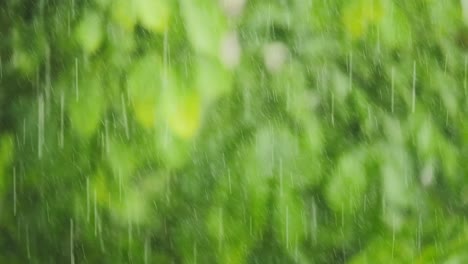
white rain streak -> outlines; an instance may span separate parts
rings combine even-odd
[[[87,222],[91,221],[90,220],[90,188],[89,177],[87,177],[86,180],[86,201],[87,217]]]
[[[127,111],[124,96],[124,94],[121,94],[121,100],[123,115],[123,123],[125,131],[126,137],[128,139],[130,139],[129,130],[128,120],[127,115]]]
[[[97,192],[95,188],[94,190],[94,235],[97,236],[97,232],[98,218],[97,201]]]
[[[60,128],[59,143],[59,147],[62,148],[64,147],[64,103],[64,93],[65,92],[61,91],[60,98]]]
[[[381,44],[380,29],[378,26],[376,30],[377,40],[376,49],[378,54],[382,53],[381,52]]]
[[[27,224],[26,229],[26,244],[27,258],[30,259],[31,259],[30,245],[29,234],[29,227]]]
[[[391,72],[391,112],[394,113],[394,76],[395,70],[394,72],[394,67],[392,67]]]
[[[416,103],[416,61],[413,61],[413,71],[412,88],[412,106],[411,104],[412,113],[416,112],[415,111]]]
[[[104,122],[105,130],[105,146],[106,154],[109,154],[110,152],[109,139],[108,122],[107,117]]]
[[[118,175],[119,189],[119,202],[122,202],[122,176],[120,168],[118,171]]]
[[[352,91],[353,74],[353,56],[352,52],[350,52],[349,57],[349,90]]]
[[[26,140],[26,120],[27,119],[23,118],[23,129],[22,134],[23,136],[22,141],[24,147]]]
[[[128,244],[131,246],[133,242],[133,232],[132,223],[129,219],[128,222]]]
[[[422,216],[420,213],[418,217],[417,235],[417,248],[420,253],[422,249],[422,233],[423,231]]]
[[[16,171],[16,167],[14,167],[13,170],[13,212],[15,217],[17,213],[17,190],[16,186],[17,178]]]
[[[395,233],[396,235],[395,226],[395,214],[393,214],[392,217],[392,247],[391,251],[392,261],[394,257],[395,240]]]
[[[280,197],[283,197],[284,192],[283,189],[283,163],[281,158],[279,161],[279,168],[280,184],[279,182],[280,188]]]
[[[45,91],[46,101],[48,102],[50,94],[51,84],[51,58],[51,53],[49,45],[47,45],[45,49],[45,62],[46,60],[45,67]]]
[[[335,125],[334,110],[334,95],[335,94],[331,93],[331,122],[333,127]]]
[[[218,247],[221,249],[223,237],[224,237],[224,233],[223,216],[223,208],[220,208],[219,211],[219,239],[218,237],[219,242]]]
[[[231,175],[231,171],[228,167],[228,180],[229,194],[233,193],[232,192],[232,188]]]
[[[289,206],[286,206],[285,223],[285,230],[286,244],[286,248],[289,249]]]
[[[79,59],[75,58],[75,85],[74,83],[75,87],[76,101],[80,100],[79,99],[79,84],[78,77],[79,79],[78,73],[79,75],[78,68],[78,60]]]
[[[194,264],[198,263],[197,262],[197,246],[196,242],[194,242],[193,247],[193,257],[194,261],[193,259]]]
[[[49,204],[50,203],[46,202],[46,208],[47,220],[49,224],[51,223],[50,219],[50,215]]]
[[[44,132],[44,123],[45,115],[44,98],[42,94],[38,96],[38,158],[40,159],[42,158],[44,141],[45,137]]]
[[[464,80],[463,84],[465,97],[467,96],[467,69],[468,57],[465,56],[464,67]]]
[[[75,263],[74,252],[74,226],[73,219],[70,219],[70,263],[73,264]]]
[[[72,18],[75,18],[75,0],[71,0],[71,10]]]
[[[71,34],[71,23],[70,12],[67,12],[67,35],[70,36]]]
[[[168,77],[169,49],[169,40],[168,31],[166,30],[164,31],[163,42],[163,82],[162,87],[163,91],[167,92],[168,82]]]
[[[149,263],[150,249],[149,242],[150,242],[148,238],[146,238],[144,244],[144,263],[147,264]]]
[[[317,241],[317,226],[318,228],[317,221],[317,207],[315,201],[313,201],[312,204],[312,213],[311,230],[311,234],[313,242],[316,243]]]

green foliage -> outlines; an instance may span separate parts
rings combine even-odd
[[[298,0],[282,1],[260,0],[114,0],[62,1],[0,0],[0,263],[416,263],[467,263],[468,167],[464,164],[468,151],[467,73],[468,69],[468,1],[402,0]]]

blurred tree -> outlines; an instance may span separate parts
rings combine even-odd
[[[468,213],[468,168],[463,161],[468,153],[467,84],[467,1],[332,0],[328,1],[295,0],[283,1],[255,0],[86,0],[55,1],[3,0],[0,5],[0,263],[368,263],[383,262],[410,263],[463,263],[467,262],[468,233],[465,219]]]

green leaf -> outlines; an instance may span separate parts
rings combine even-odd
[[[161,75],[161,60],[159,54],[152,52],[145,55],[137,61],[130,71],[127,82],[127,90],[133,106],[133,109],[136,119],[140,125],[146,128],[153,128],[157,119],[158,104],[163,82]]]
[[[131,0],[116,0],[112,2],[111,10],[111,14],[114,21],[116,23],[124,29],[128,31],[133,31],[135,25],[137,20],[137,11],[135,1]]]
[[[5,178],[8,177],[11,173],[5,169],[7,169],[7,168],[13,160],[15,152],[14,142],[12,136],[7,134],[4,134],[0,136],[0,197],[2,197],[5,185],[5,182],[9,182],[10,181]]]
[[[232,74],[226,69],[217,60],[200,56],[197,61],[196,68],[196,87],[200,92],[203,98],[206,103],[210,103],[222,96],[227,96],[233,87],[232,80]]]
[[[308,220],[309,216],[302,200],[298,193],[295,193],[293,189],[289,189],[279,193],[276,200],[274,219],[274,230],[277,237],[282,245],[292,256],[298,251],[306,237],[306,231],[309,223]]]
[[[363,149],[358,149],[351,152],[343,154],[339,159],[330,180],[327,185],[325,195],[329,206],[336,212],[350,214],[354,212],[361,207],[366,193],[368,177],[366,172],[365,163],[365,153]]]
[[[219,5],[213,4],[206,0],[180,0],[181,13],[186,29],[188,39],[193,48],[197,52],[217,58],[220,50],[221,39],[226,30],[226,23],[225,18],[222,14]]]
[[[158,33],[162,33],[168,28],[169,24],[170,13],[171,13],[170,1],[166,0],[136,0],[135,2],[137,6],[137,12],[138,18],[143,27],[153,32]]]
[[[103,40],[103,33],[102,27],[103,27],[101,18],[100,14],[96,12],[91,10],[87,10],[84,15],[79,24],[76,30],[76,36],[79,43],[85,52],[91,54],[95,53],[101,45]]]
[[[107,102],[104,93],[104,87],[102,86],[101,79],[97,73],[89,74],[80,79],[79,90],[79,97],[69,97],[68,111],[71,124],[74,131],[84,138],[89,138],[95,134],[101,122],[104,113],[107,107]]]

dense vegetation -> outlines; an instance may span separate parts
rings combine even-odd
[[[451,0],[274,0],[1,0],[0,9],[0,263],[468,263],[468,230],[465,218],[468,214],[468,131],[467,98],[468,2]]]

